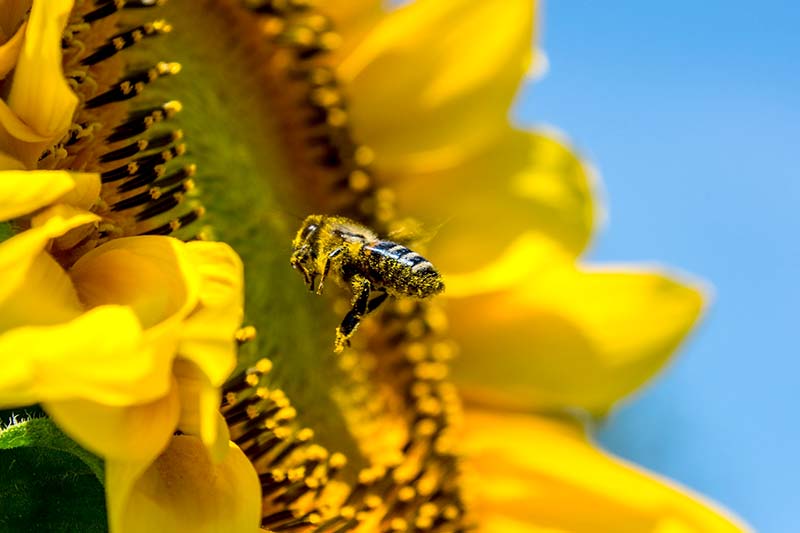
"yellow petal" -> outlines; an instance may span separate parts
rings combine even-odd
[[[331,61],[337,62],[348,55],[360,42],[368,32],[387,11],[383,4],[380,0],[327,0],[323,7],[325,14],[331,18],[334,27],[341,40],[336,48],[331,51]]]
[[[479,268],[472,268],[464,274],[445,270],[447,285],[446,297],[455,299],[519,289],[521,285],[540,276],[549,271],[566,268],[572,264],[569,254],[557,243],[539,233],[527,232],[517,237],[499,257],[494,258],[493,262]]]
[[[82,307],[71,281],[60,265],[47,252],[40,252],[31,260],[26,262],[25,273],[0,302],[0,333],[22,326],[47,326],[65,323],[79,316],[82,311]]]
[[[352,94],[351,113],[355,137],[366,140],[376,153],[376,162],[386,169],[402,174],[409,171],[454,164],[463,160],[476,149],[492,141],[505,128],[511,101],[530,64],[534,7],[532,0],[510,0],[502,2],[478,2],[470,0],[417,0],[388,14],[382,21],[336,69]]]
[[[570,424],[533,416],[468,410],[466,416],[467,431],[462,441],[463,451],[475,476],[471,486],[475,490],[474,504],[481,531],[493,533],[552,532],[577,533],[731,533],[748,531],[747,527],[687,490],[670,484],[602,452],[589,443],[580,429]]]
[[[227,244],[197,241],[188,243],[186,247],[190,260],[200,275],[199,305],[183,322],[180,332],[179,352],[181,356],[192,361],[199,366],[208,378],[213,386],[219,387],[225,382],[236,365],[236,348],[235,333],[241,325],[243,314],[243,268],[240,258]]]
[[[158,236],[139,236],[112,240],[92,250],[77,261],[70,271],[70,275],[83,302],[89,307],[106,304],[126,305],[132,308],[146,329],[172,318],[183,319],[196,306],[199,288],[199,275],[189,260],[184,243],[173,238]]]
[[[576,268],[565,255],[563,263],[553,260],[545,266],[541,257],[531,259],[540,262],[540,269],[513,286],[497,291],[450,299],[449,312],[453,334],[461,346],[462,354],[454,363],[454,377],[465,389],[465,394],[477,401],[516,408],[558,409],[580,407],[602,415],[616,402],[642,385],[662,367],[696,323],[703,308],[704,293],[698,286],[655,271],[623,269]]]
[[[4,150],[18,155],[28,168],[33,168],[41,151],[61,138],[67,131],[78,102],[77,97],[70,89],[62,71],[61,37],[73,5],[73,0],[34,0],[24,41],[15,69],[7,102],[9,110],[43,140],[19,143],[5,136],[5,142],[11,146],[0,146]],[[0,111],[0,129],[22,141],[31,141],[29,136],[18,137],[18,124],[9,123],[7,113]]]
[[[100,188],[99,174],[87,173],[73,173],[65,171],[48,171],[2,170],[0,174],[0,220],[7,220],[27,214],[52,203],[61,202],[87,210],[99,196]]]
[[[23,162],[26,168],[35,168],[35,159],[32,154],[48,143],[49,137],[38,133],[34,129],[19,118],[6,102],[0,99],[0,150],[14,154],[17,158]]]
[[[87,449],[109,460],[130,461],[143,461],[149,464],[168,444],[178,422],[180,405],[176,387],[172,386],[163,396],[149,402],[125,406],[112,406],[85,400],[77,400],[44,402],[43,406],[45,410],[65,432]]]
[[[125,520],[126,510],[137,482],[148,469],[154,467],[155,462],[147,460],[132,460],[106,459],[105,464],[105,485],[107,514],[110,533],[132,533],[137,531],[129,526],[125,527]]]
[[[126,405],[145,402],[165,395],[169,387],[170,369],[143,340],[142,332],[137,319],[129,308],[115,306],[102,306],[87,312],[68,322],[53,326],[19,326],[0,335],[0,354],[6,370],[0,378],[0,403],[7,405],[24,405],[32,402],[53,402],[65,400],[84,399],[108,405]]]
[[[3,80],[8,73],[13,69],[17,61],[23,42],[25,34],[26,24],[22,24],[10,39],[4,43],[0,42],[0,80]]]
[[[193,362],[183,359],[179,359],[174,362],[173,371],[178,387],[181,404],[181,413],[178,427],[184,433],[199,437],[216,461],[222,458],[220,453],[226,451],[229,438],[227,426],[219,411],[221,400],[221,393],[219,388],[211,383],[207,375]]]
[[[0,152],[0,171],[13,170],[25,170],[24,164],[15,158],[1,151]]]
[[[231,442],[223,463],[213,463],[209,458],[200,440],[190,436],[175,436],[168,449],[139,477],[129,475],[136,470],[110,462],[106,463],[107,493],[111,533],[148,533],[154,531],[166,531],[182,533],[256,532],[260,524],[261,494],[258,477],[251,463],[235,444]],[[131,486],[131,490],[125,490],[125,485]]]
[[[42,224],[20,233],[1,243],[0,244],[0,270],[3,274],[3,282],[0,286],[0,308],[6,305],[10,296],[24,283],[34,261],[45,248],[49,240],[62,235],[70,230],[99,219],[96,215],[64,205],[50,207],[43,215]]]
[[[63,203],[79,208],[87,210],[95,204],[99,197],[101,188],[101,181],[99,173],[70,172],[70,177],[75,183],[75,187],[56,200],[56,202]]]
[[[24,20],[25,16],[30,8],[31,0],[0,0],[0,42],[7,39],[14,34]]]
[[[431,258],[439,268],[449,272],[463,272],[483,266],[495,259],[520,235],[529,231],[535,231],[559,243],[575,257],[586,247],[591,237],[600,210],[595,202],[596,179],[593,170],[554,134],[543,132],[522,132],[508,128],[497,143],[454,168],[405,176],[393,183],[398,196],[398,204],[408,207],[410,213],[436,232],[431,241]]]

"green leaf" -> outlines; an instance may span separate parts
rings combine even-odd
[[[45,531],[49,533],[78,531],[90,533],[107,531],[103,478],[103,468],[101,460],[84,450],[65,435],[48,418],[35,418],[16,423],[0,432],[0,527],[0,531]]]

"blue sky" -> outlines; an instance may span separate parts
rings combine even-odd
[[[615,453],[675,479],[723,503],[764,533],[800,531],[800,428],[798,424],[800,361],[797,339],[800,295],[800,142],[800,2],[720,0],[668,2],[552,0],[544,6],[543,44],[551,65],[545,79],[523,89],[514,117],[523,125],[556,125],[601,169],[611,215],[588,257],[593,261],[657,261],[699,276],[714,285],[715,301],[704,323],[675,361],[657,381],[614,415],[601,432],[601,442]]]

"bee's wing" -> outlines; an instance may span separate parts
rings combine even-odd
[[[424,228],[420,222],[414,219],[409,218],[401,220],[397,223],[395,228],[387,234],[387,239],[412,248],[427,245],[438,233],[443,226],[449,222],[449,218],[433,228]]]

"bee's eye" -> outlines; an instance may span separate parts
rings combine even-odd
[[[306,239],[319,228],[316,224],[310,224],[304,228],[302,233],[301,235],[302,239]]]

